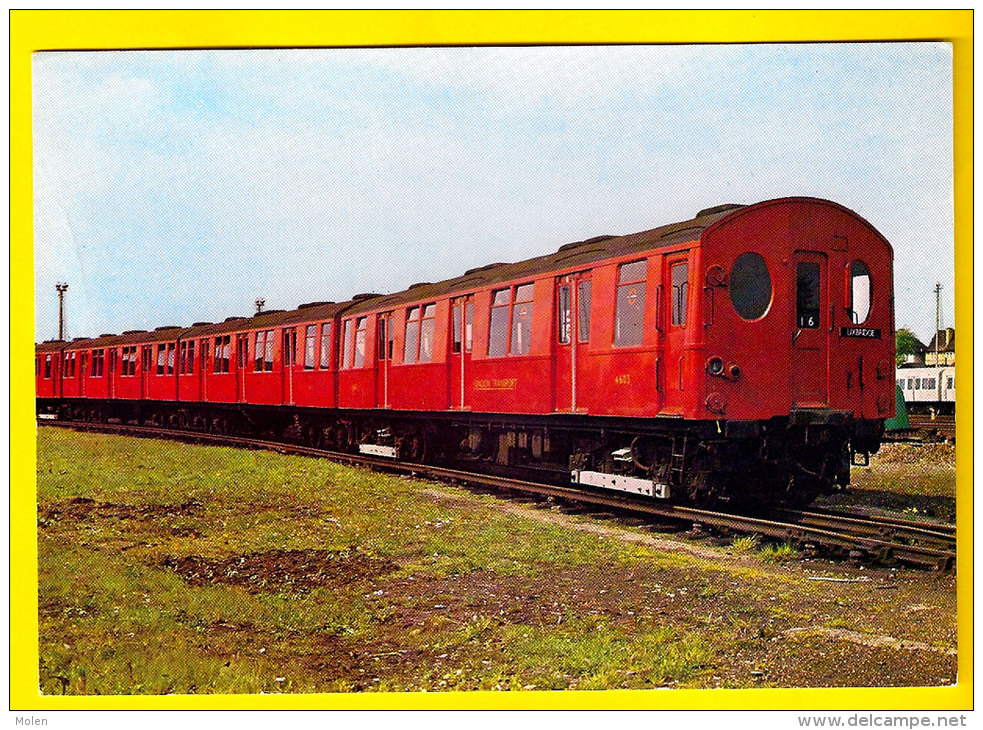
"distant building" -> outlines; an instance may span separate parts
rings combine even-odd
[[[912,335],[914,342],[914,351],[904,357],[904,359],[899,365],[899,367],[907,368],[910,367],[921,367],[925,365],[926,357],[926,346],[919,340]]]
[[[954,328],[946,328],[938,331],[931,341],[924,349],[924,363],[929,366],[950,366],[955,364],[955,332]]]

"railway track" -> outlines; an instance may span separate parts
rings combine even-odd
[[[955,416],[940,416],[932,417],[927,415],[909,414],[909,428],[900,431],[888,432],[885,435],[886,440],[919,443],[931,443],[941,441],[954,442],[956,434]]]
[[[765,517],[721,512],[675,505],[603,491],[593,491],[418,463],[397,462],[387,458],[325,450],[296,444],[246,437],[123,424],[38,420],[42,424],[84,431],[170,439],[193,443],[204,443],[273,451],[279,453],[312,456],[389,472],[406,473],[515,494],[531,495],[601,508],[626,516],[669,519],[724,531],[759,535],[773,539],[792,541],[811,548],[826,548],[853,558],[887,563],[896,562],[938,570],[955,569],[956,551],[955,525],[925,523],[815,509],[807,510],[774,509]]]

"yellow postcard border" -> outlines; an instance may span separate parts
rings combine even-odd
[[[972,500],[972,341],[973,307],[972,239],[973,11],[136,11],[10,11],[10,294],[11,298],[10,451],[10,708],[14,710],[155,709],[604,709],[962,710],[972,708],[973,661]],[[38,690],[37,556],[33,355],[33,250],[31,104],[31,53],[42,50],[145,48],[271,47],[684,43],[834,42],[868,40],[891,41],[938,40],[952,43],[954,63],[954,135],[956,242],[956,326],[959,332],[957,435],[960,446],[957,457],[958,593],[958,686],[945,688],[713,690],[343,695],[40,697]]]

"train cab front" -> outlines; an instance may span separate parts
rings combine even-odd
[[[823,199],[789,198],[762,203],[737,210],[705,231],[702,243],[705,364],[703,418],[716,420],[724,431],[722,467],[740,471],[753,461],[768,472],[767,478],[800,502],[849,482],[849,465],[856,454],[868,455],[878,449],[885,419],[894,415],[893,255],[890,245],[870,224],[848,209]],[[758,454],[743,456],[755,448]]]

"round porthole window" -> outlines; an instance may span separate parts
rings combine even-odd
[[[747,252],[739,255],[732,268],[729,281],[729,292],[732,303],[739,316],[746,320],[758,320],[767,313],[772,299],[772,283],[766,263],[762,256],[754,252]]]

